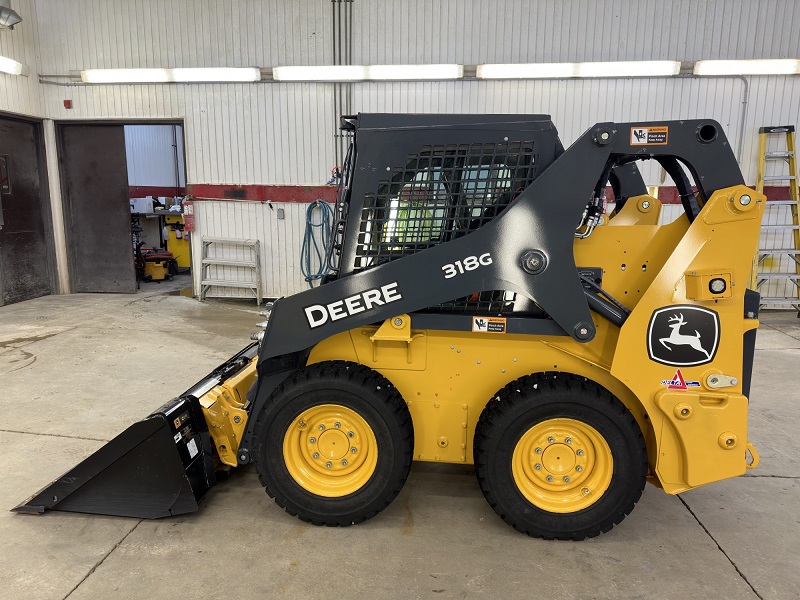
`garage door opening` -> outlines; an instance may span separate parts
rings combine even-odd
[[[189,234],[185,231],[182,209],[185,192],[185,164],[182,126],[178,124],[64,124],[59,125],[59,138],[69,265],[72,291],[131,293],[173,290],[191,287]]]

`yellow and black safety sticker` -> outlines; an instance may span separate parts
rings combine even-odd
[[[496,317],[475,316],[473,319],[472,331],[475,332],[498,333],[506,333],[506,318]]]

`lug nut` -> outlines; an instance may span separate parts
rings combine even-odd
[[[564,476],[563,480],[565,483],[569,483],[570,481],[570,477],[568,476]]]
[[[342,466],[346,467],[348,465],[348,461],[345,459],[344,458],[341,462]]]
[[[304,428],[306,425],[305,421],[301,419],[300,421],[299,419],[298,425],[300,428]]]
[[[551,444],[555,442],[555,438],[551,436],[549,437],[548,438],[548,442],[551,443]]]
[[[584,495],[588,495],[590,493],[590,489],[588,488],[584,488],[583,487],[582,492]]]
[[[325,430],[325,426],[324,424],[320,424],[318,428],[320,431],[324,431]]]
[[[351,451],[352,454],[356,454],[357,452],[357,448],[352,446]]]
[[[553,480],[553,479],[552,475],[548,475],[546,478],[546,479],[548,482],[552,482]]]
[[[575,453],[579,456],[584,456],[585,453],[584,452],[582,449],[580,449]]]
[[[338,422],[337,421],[334,425],[334,427],[338,429],[341,428],[341,424]]]
[[[326,462],[325,467],[329,469],[332,467],[332,463],[329,461],[330,462]]]
[[[541,464],[537,463],[537,465],[536,463],[534,467],[535,469],[536,470],[541,470]]]
[[[542,449],[539,447],[538,446],[535,450],[536,455],[537,454],[541,454],[542,453]]]
[[[577,472],[582,472],[583,470],[583,466],[579,465],[575,467]]]
[[[567,437],[565,440],[566,445],[567,444],[571,444],[572,443],[572,439],[571,437]]]
[[[353,438],[354,436],[354,432],[350,431],[349,431],[347,435],[348,435],[349,438]]]
[[[315,437],[310,437],[309,439],[309,443],[311,444],[315,444],[317,440],[316,439]]]
[[[318,455],[320,454],[316,452],[311,456],[315,459],[318,459],[320,455]]]

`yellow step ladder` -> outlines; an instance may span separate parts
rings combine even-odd
[[[790,306],[800,311],[800,221],[798,217],[798,177],[795,138],[795,125],[769,126],[759,128],[759,145],[756,190],[763,193],[765,182],[789,181],[789,199],[768,201],[761,230],[761,239],[754,266],[750,287],[756,290],[767,282],[771,295],[762,294],[760,305],[770,307]],[[766,175],[766,161],[780,161],[788,163],[788,174]],[[769,136],[781,136],[785,141],[785,149],[767,150]],[[787,206],[789,215],[785,215]]]

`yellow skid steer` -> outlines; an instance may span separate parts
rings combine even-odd
[[[565,151],[548,115],[425,115],[363,114],[342,118],[342,127],[353,139],[340,179],[326,276],[321,286],[270,304],[256,341],[191,388],[131,428],[14,510],[34,513],[51,509],[153,518],[192,512],[223,469],[254,463],[265,490],[286,512],[318,525],[351,525],[375,516],[399,494],[414,460],[474,465],[479,485],[495,513],[519,531],[550,539],[583,539],[609,530],[633,509],[647,480],[671,494],[742,474],[759,459],[747,436],[748,402],[760,296],[747,287],[766,197],[746,187],[721,125],[711,120],[596,124]],[[637,165],[652,160],[670,176],[681,198],[680,215],[669,220],[658,199],[648,195]]]

